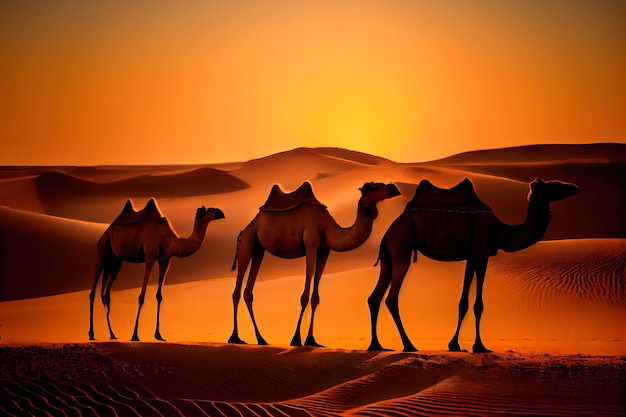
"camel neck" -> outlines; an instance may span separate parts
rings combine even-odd
[[[525,221],[519,225],[508,225],[502,224],[498,234],[499,248],[507,252],[515,252],[527,248],[540,240],[544,235],[551,219],[551,215],[548,202],[535,198],[531,195],[529,199],[528,209]]]
[[[194,228],[192,234],[187,238],[179,238],[179,245],[176,252],[176,257],[186,257],[191,255],[197,251],[201,246],[206,234],[207,224],[196,220],[194,224]]]
[[[344,228],[337,226],[336,230],[331,230],[327,232],[326,237],[328,247],[334,251],[341,252],[352,250],[362,245],[369,237],[371,233],[374,221],[378,215],[378,211],[375,205],[363,205],[359,204],[357,212],[357,216],[354,224],[350,227]]]

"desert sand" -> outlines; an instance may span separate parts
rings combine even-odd
[[[620,415],[626,413],[626,300],[625,293],[626,243],[626,144],[595,144],[527,147],[474,152],[428,163],[400,164],[375,156],[336,148],[296,149],[257,160],[200,166],[104,167],[2,167],[0,175],[0,344],[3,411],[8,415],[478,415]],[[405,327],[419,353],[402,353],[398,333],[384,304],[379,319],[379,337],[388,352],[365,352],[371,336],[367,300],[379,276],[375,266],[381,236],[411,198],[419,181],[426,178],[440,187],[451,187],[467,176],[471,179],[480,198],[506,223],[521,223],[526,215],[528,185],[536,176],[576,183],[582,189],[578,195],[551,205],[553,218],[542,241],[517,253],[500,253],[489,261],[484,293],[485,308],[481,328],[484,343],[494,354],[447,353],[447,344],[455,329],[464,266],[462,262],[439,263],[421,255],[409,270],[399,299]],[[331,253],[320,287],[321,303],[316,314],[316,339],[328,348],[288,348],[299,313],[305,260],[282,260],[266,254],[255,290],[255,317],[270,347],[225,345],[232,328],[232,300],[235,272],[230,271],[238,233],[255,215],[275,182],[292,191],[305,180],[311,181],[316,195],[342,227],[354,223],[360,187],[367,181],[395,182],[404,195],[380,203],[372,234],[364,245],[347,253]],[[108,342],[104,307],[95,305],[95,343],[88,342],[88,296],[95,270],[97,239],[130,197],[141,208],[151,195],[157,198],[161,208],[181,237],[191,234],[195,209],[202,206],[222,208],[227,218],[210,224],[202,248],[190,258],[174,259],[163,290],[161,330],[167,342],[154,343],[156,271],[141,314],[140,343],[130,343],[144,266],[125,263],[112,291],[111,322],[120,342]],[[244,304],[239,309],[240,337],[248,342],[256,342]],[[461,347],[471,349],[474,327],[471,308],[460,336]]]

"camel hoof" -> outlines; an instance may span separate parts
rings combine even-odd
[[[417,352],[418,350],[417,348],[412,345],[408,346],[406,346],[403,348],[403,352],[407,352],[408,353],[413,352]]]
[[[315,347],[319,348],[323,348],[326,347],[322,345],[316,342],[317,341],[313,338],[307,338],[305,342],[305,346]]]
[[[472,349],[473,353],[478,354],[494,352],[492,350],[488,349],[482,344],[475,344]]]
[[[161,341],[166,341],[166,339],[164,339],[160,334],[156,335],[158,334],[155,334],[155,339]]]
[[[386,349],[382,347],[382,346],[379,341],[372,341],[367,349],[367,351],[385,351]]]
[[[133,338],[132,336],[131,341],[138,342],[140,341],[139,337],[137,335],[133,335]]]
[[[262,338],[259,339],[257,339],[257,344],[262,346],[266,346],[270,344],[264,339]]]
[[[237,336],[234,335],[229,338],[228,343],[235,344],[247,344],[246,342],[242,340]]]
[[[460,352],[462,351],[459,343],[457,342],[450,342],[448,346],[448,350],[451,352]]]
[[[295,347],[301,347],[302,345],[301,339],[299,335],[295,335],[290,343],[290,346]]]
[[[117,340],[117,337],[115,335],[111,334],[110,336],[110,340]]]

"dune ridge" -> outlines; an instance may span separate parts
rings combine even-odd
[[[626,144],[620,143],[591,143],[587,144],[552,144],[530,145],[502,148],[470,151],[429,162],[439,164],[472,163],[486,163],[490,162],[511,163],[520,162],[524,163],[535,162],[557,162],[577,160],[588,162],[626,163],[624,156],[626,152]]]
[[[235,191],[248,187],[245,182],[225,172],[209,167],[203,167],[180,173],[164,173],[159,175],[143,174],[134,177],[111,182],[97,182],[81,179],[65,173],[53,171],[48,171],[37,176],[35,181],[41,197],[45,200],[53,198],[70,198],[74,197],[89,198],[93,196],[114,196],[162,197],[208,195]]]

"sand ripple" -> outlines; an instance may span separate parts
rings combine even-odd
[[[502,355],[441,354],[434,355],[391,353],[376,354],[360,352],[296,349],[204,346],[161,344],[148,347],[134,344],[85,344],[42,347],[2,347],[0,368],[2,415],[13,416],[176,416],[330,416],[351,415],[374,416],[449,415],[598,415],[603,416],[620,415],[626,407],[623,399],[625,358],[574,356],[565,357],[525,356],[512,352]],[[276,361],[291,370],[273,378],[283,383],[275,388],[281,392],[286,384],[291,384],[295,393],[306,375],[331,361],[337,374],[334,379],[344,381],[313,394],[276,401],[225,401],[203,382],[228,384],[229,379],[207,371],[199,360],[195,370],[184,368],[180,353],[188,358],[200,359],[201,355],[210,354],[218,361],[232,365],[243,356],[262,370],[264,363]],[[169,388],[163,394],[162,366],[158,360],[162,354],[170,358],[166,364],[172,371]],[[267,385],[267,375],[248,370],[244,376],[252,384]],[[236,384],[221,392],[238,391],[241,398],[252,398],[255,394]],[[269,386],[266,395],[285,395]],[[134,362],[123,359],[139,353]]]
[[[625,274],[626,268],[626,244],[624,240],[596,240],[590,239],[583,245],[579,241],[541,242],[534,246],[518,253],[508,254],[500,254],[492,259],[489,269],[489,278],[494,287],[493,293],[504,293],[504,288],[511,290],[518,295],[517,299],[525,303],[526,307],[541,311],[558,301],[582,302],[626,308]]]

